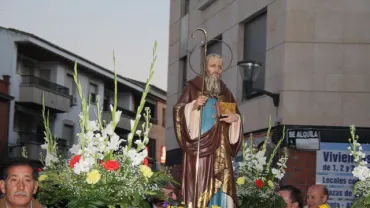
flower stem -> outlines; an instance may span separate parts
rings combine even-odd
[[[116,60],[114,50],[113,52],[113,56],[114,72],[114,100],[113,109],[111,113],[112,113],[112,128],[114,132],[115,129],[117,124],[116,122],[115,115],[116,117],[117,105],[117,79],[116,64]]]
[[[132,137],[128,139],[128,146],[127,151],[131,149],[132,145],[133,135],[135,135],[136,129],[139,122],[140,121],[141,113],[144,107],[146,101],[145,100],[150,88],[150,84],[153,77],[154,72],[154,68],[157,58],[157,52],[156,54],[157,48],[157,42],[155,42],[153,50],[153,60],[151,64],[149,75],[149,77],[147,80],[145,88],[141,98],[140,104],[137,110],[133,127],[131,129],[131,133]]]
[[[283,132],[282,136],[279,141],[278,143],[275,147],[272,154],[271,155],[267,164],[265,172],[267,176],[268,172],[269,173],[272,162],[277,152],[277,150],[280,146],[282,142],[285,138],[285,125],[283,128]]]

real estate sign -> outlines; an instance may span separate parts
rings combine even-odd
[[[332,207],[349,208],[354,200],[353,191],[353,187],[357,180],[352,174],[352,171],[356,164],[353,160],[353,156],[351,156],[348,149],[349,143],[324,143],[323,141],[320,145],[320,149],[317,153],[316,158],[316,183],[325,185],[329,191],[329,203]],[[370,163],[370,145],[363,145],[364,152],[367,156],[365,159]]]

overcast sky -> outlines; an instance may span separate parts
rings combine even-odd
[[[22,30],[34,34],[98,64],[109,69],[113,69],[112,58],[112,51],[115,50],[117,62],[118,73],[123,76],[141,81],[146,81],[149,71],[151,60],[152,48],[155,40],[158,40],[158,58],[155,72],[152,84],[153,84],[167,91],[167,68],[169,24],[169,0],[111,0],[107,1],[97,0],[0,0],[0,26]]]

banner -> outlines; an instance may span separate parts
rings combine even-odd
[[[328,188],[329,192],[329,203],[331,207],[350,208],[351,205],[354,199],[353,193],[353,187],[357,180],[352,174],[353,168],[356,167],[356,163],[353,160],[353,156],[351,156],[348,148],[350,144],[348,143],[328,143],[320,142],[320,149],[317,153],[316,158],[316,184],[323,184]],[[363,145],[363,151],[367,156],[366,161],[370,162],[370,145]]]

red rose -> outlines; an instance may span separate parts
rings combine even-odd
[[[261,189],[262,187],[263,189],[264,184],[262,180],[258,179],[256,181],[256,186]]]
[[[118,162],[115,160],[111,160],[107,161],[104,165],[104,168],[109,171],[113,171],[119,169],[119,167],[120,167]]]
[[[144,163],[143,164],[147,166],[148,164],[149,163],[147,158],[144,158]]]
[[[37,168],[38,172],[42,172],[42,168],[38,168],[38,170]]]
[[[78,161],[79,163],[79,161],[81,157],[80,155],[77,155],[73,157],[70,161],[70,168],[74,168],[75,165]]]

